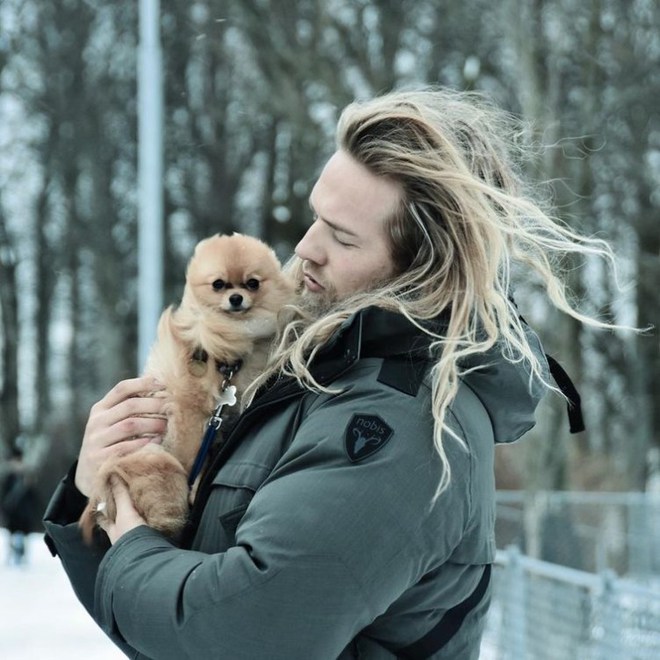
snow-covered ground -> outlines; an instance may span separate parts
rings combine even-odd
[[[97,627],[77,600],[57,559],[52,557],[43,541],[42,535],[34,534],[28,537],[27,563],[23,566],[9,566],[7,561],[8,537],[6,530],[0,529],[0,660],[119,660],[125,657],[105,636]]]

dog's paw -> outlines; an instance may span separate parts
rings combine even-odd
[[[147,525],[169,537],[177,536],[186,522],[188,513],[188,493],[187,474],[179,461],[168,452],[158,445],[148,445],[142,449],[119,460],[118,467],[128,488],[129,494],[135,508]]]

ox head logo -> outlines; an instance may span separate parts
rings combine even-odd
[[[351,419],[344,433],[345,448],[349,458],[353,462],[358,462],[374,454],[386,444],[393,434],[392,428],[383,421],[379,416],[366,414],[355,414]]]

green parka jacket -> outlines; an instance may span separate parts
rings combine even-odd
[[[60,558],[77,595],[98,624],[129,657],[159,660],[208,659],[323,660],[327,659],[417,657],[476,659],[490,595],[489,566],[494,558],[494,443],[514,441],[533,425],[533,412],[544,388],[519,364],[513,364],[494,351],[483,358],[482,368],[464,377],[449,413],[449,424],[465,445],[448,435],[443,442],[451,468],[450,485],[433,504],[442,470],[434,447],[427,337],[401,316],[371,307],[350,318],[320,352],[311,371],[320,383],[338,391],[334,394],[309,392],[290,380],[280,380],[259,395],[224,440],[200,488],[184,543],[178,546],[145,525],[130,531],[111,547],[89,548],[83,544],[76,523],[86,501],[73,484],[74,467],[57,489],[45,515],[48,545]],[[530,330],[529,343],[543,357],[537,338]]]

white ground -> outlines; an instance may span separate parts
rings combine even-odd
[[[28,536],[28,560],[24,566],[9,566],[7,561],[8,535],[4,529],[0,529],[0,659],[8,660],[119,660],[125,657],[103,634],[77,600],[57,559],[52,557],[39,533]]]

